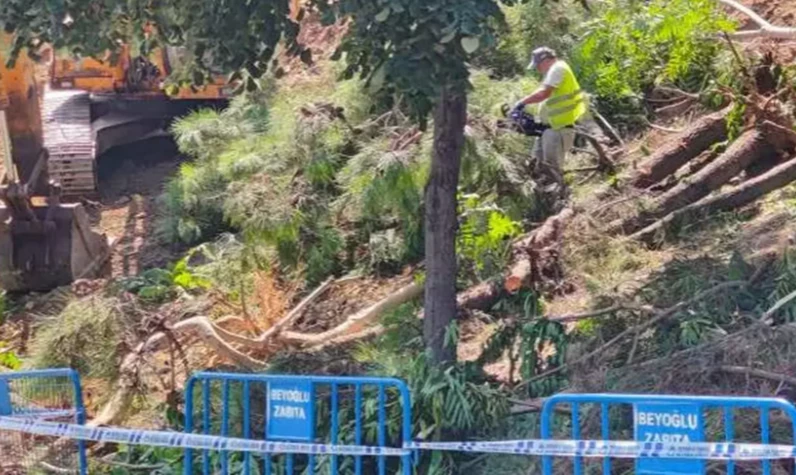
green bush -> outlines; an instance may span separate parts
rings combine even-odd
[[[579,40],[572,32],[573,28],[589,17],[588,12],[573,2],[555,2],[540,0],[531,0],[504,8],[506,24],[498,36],[497,44],[474,64],[478,67],[488,69],[498,77],[509,77],[526,74],[531,52],[539,46],[549,46],[565,57]]]
[[[597,18],[581,25],[578,30],[581,40],[572,51],[571,59],[583,86],[598,98],[602,110],[609,114],[641,110],[639,94],[660,83],[667,83],[688,91],[698,91],[705,87],[707,79],[715,75],[716,59],[722,45],[717,40],[718,33],[731,30],[733,26],[714,0],[654,0],[647,2],[628,0],[611,0]]]
[[[459,256],[460,274],[465,280],[464,285],[467,286],[487,280],[502,273],[508,261],[512,239],[520,234],[522,229],[519,223],[512,220],[498,207],[483,202],[478,195],[473,194],[460,197],[461,214],[459,230],[457,238],[457,249]]]

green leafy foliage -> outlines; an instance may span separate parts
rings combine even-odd
[[[423,124],[443,87],[454,87],[461,91],[467,89],[469,73],[466,65],[470,58],[483,52],[494,43],[494,25],[504,23],[503,14],[496,0],[387,0],[363,3],[356,0],[343,0],[339,2],[316,1],[312,3],[322,11],[324,20],[328,25],[341,18],[350,18],[349,32],[336,53],[335,58],[345,57],[347,65],[342,77],[350,78],[357,74],[366,79],[371,91],[392,90],[403,96],[418,120]]]
[[[174,298],[178,289],[186,291],[195,291],[209,288],[211,284],[209,280],[197,274],[188,264],[193,253],[189,253],[187,256],[178,261],[168,269],[155,268],[147,270],[135,276],[123,279],[119,282],[123,290],[136,294],[144,303],[159,304]]]
[[[393,376],[407,381],[412,395],[413,433],[426,440],[454,440],[486,434],[498,427],[508,414],[509,405],[507,395],[489,383],[480,365],[471,363],[459,363],[448,366],[438,366],[431,363],[423,351],[422,328],[418,326],[415,306],[406,305],[383,319],[389,330],[386,335],[374,344],[361,347],[355,354],[356,359],[367,367],[373,374]],[[448,453],[435,455],[421,454],[418,473],[450,474],[461,473],[460,465],[469,459],[465,455]],[[400,424],[400,411],[390,411],[388,423],[397,428],[387,432],[396,433]],[[454,343],[459,333],[453,326],[448,332],[449,343]]]
[[[469,285],[489,279],[502,272],[508,260],[512,239],[521,233],[522,228],[519,223],[512,220],[502,211],[497,206],[485,204],[478,195],[471,194],[460,197],[461,214],[457,245],[460,261],[460,270]]]
[[[18,355],[13,350],[6,348],[6,343],[0,341],[0,368],[5,368],[13,371],[21,369],[22,365],[22,362]]]
[[[532,50],[543,45],[550,47],[565,56],[578,44],[578,37],[574,31],[578,25],[589,18],[590,14],[585,9],[574,6],[574,2],[556,2],[540,0],[528,0],[503,8],[505,15],[505,25],[498,25],[495,45],[485,53],[474,58],[474,64],[489,70],[498,77],[509,77],[526,74]]]
[[[648,2],[638,2],[630,0],[612,0],[596,19],[584,24],[580,29],[582,40],[572,52],[572,61],[584,86],[598,97],[601,107],[608,113],[637,110],[642,108],[637,95],[658,83],[668,83],[688,91],[699,91],[706,85],[706,81],[715,74],[715,65],[720,46],[715,36],[720,32],[732,30],[733,25],[721,12],[716,2],[711,0],[655,0]]]
[[[154,48],[169,45],[184,48],[185,58],[169,80],[184,85],[202,85],[210,72],[234,73],[232,79],[244,80],[247,90],[258,89],[256,80],[268,69],[279,44],[284,44],[287,50],[297,55],[304,50],[297,42],[299,27],[290,17],[288,0],[265,0],[254,2],[209,3],[202,0],[184,0],[154,5],[147,0],[134,0],[123,2],[97,2],[93,0],[37,0],[32,1],[4,1],[0,7],[0,25],[6,31],[15,34],[11,60],[25,48],[35,53],[40,45],[50,44],[57,49],[65,49],[77,56],[92,56],[101,57],[108,51],[116,52],[123,41],[131,44],[133,51],[145,55]]]
[[[502,319],[497,329],[488,340],[478,362],[481,365],[493,363],[504,357],[508,357],[510,370],[513,379],[515,370],[519,369],[519,375],[522,380],[527,380],[564,364],[569,340],[565,328],[559,322],[553,322],[543,318],[543,310],[537,296],[530,292],[521,292],[517,296],[500,302],[495,310],[512,318]],[[530,397],[543,397],[554,393],[562,388],[567,382],[562,375],[553,375],[530,384],[527,389]]]

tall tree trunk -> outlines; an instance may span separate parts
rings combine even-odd
[[[457,226],[457,202],[456,198],[467,113],[467,98],[465,93],[448,88],[443,90],[435,109],[434,147],[429,180],[425,192],[425,259],[427,272],[425,289],[424,332],[425,343],[436,363],[455,360],[455,348],[445,347],[444,333],[457,314],[456,293],[457,259],[455,245]]]

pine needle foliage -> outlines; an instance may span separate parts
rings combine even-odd
[[[119,310],[115,299],[97,296],[69,302],[61,312],[55,315],[45,317],[39,322],[31,348],[29,362],[35,368],[47,368],[68,367],[76,369],[83,376],[111,381],[116,378],[120,361],[120,342],[124,341],[126,327],[125,318]]]
[[[209,241],[226,232],[238,233],[249,246],[271,248],[277,266],[285,272],[302,274],[311,285],[351,267],[390,272],[423,258],[423,193],[428,174],[432,137],[421,131],[401,110],[400,97],[393,101],[394,109],[384,110],[382,100],[361,93],[362,81],[352,80],[334,83],[326,69],[317,80],[276,86],[264,80],[263,92],[238,98],[225,112],[202,110],[178,122],[173,129],[182,152],[194,158],[169,185],[162,201],[168,211],[162,224],[174,242],[193,244]],[[530,78],[495,80],[483,71],[474,71],[470,126],[460,182],[462,193],[478,195],[485,206],[496,206],[514,224],[532,215],[535,204],[528,170],[531,141],[517,134],[495,130],[503,100],[516,100],[537,84]],[[498,265],[497,254],[505,235],[489,246],[469,246],[468,260],[481,267],[477,279],[489,277]],[[476,256],[482,251],[493,255]]]

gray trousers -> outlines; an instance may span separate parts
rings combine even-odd
[[[537,170],[544,180],[544,188],[549,189],[551,193],[562,197],[565,195],[566,185],[564,179],[563,169],[566,156],[573,146],[576,133],[571,127],[558,130],[548,129],[536,141],[533,154],[537,161]]]

